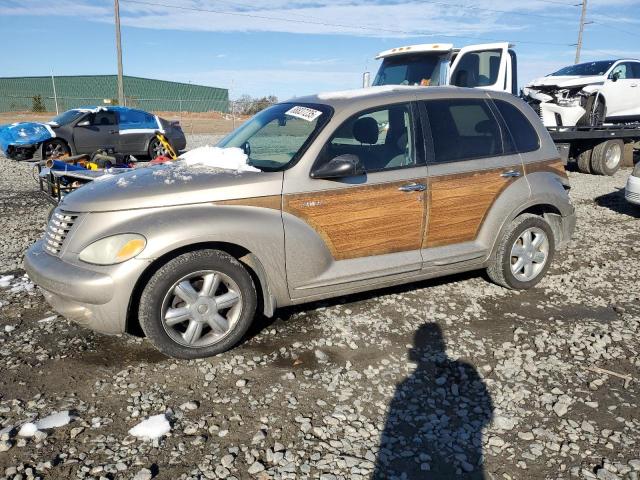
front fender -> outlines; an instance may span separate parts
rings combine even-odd
[[[245,206],[224,206],[208,203],[203,204],[147,209],[93,213],[86,215],[81,225],[70,239],[67,249],[77,254],[88,245],[100,238],[121,233],[129,232],[144,235],[148,243],[138,258],[153,261],[169,253],[195,244],[212,243],[227,243],[241,247],[253,254],[252,261],[257,261],[262,267],[268,286],[278,305],[286,305],[289,301],[286,283],[284,243],[284,235],[281,212],[276,209]]]

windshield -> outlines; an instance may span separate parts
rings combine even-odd
[[[616,61],[598,61],[596,62],[584,63],[565,67],[550,75],[552,76],[599,76],[605,74]]]
[[[77,110],[70,110],[65,112],[54,117],[51,122],[55,123],[60,126],[65,125],[73,121],[83,114],[84,112]]]
[[[385,58],[373,82],[373,86],[386,85],[405,85],[436,86],[441,84],[440,78],[446,58],[442,55],[420,54],[422,55],[406,55]]]
[[[272,106],[260,112],[219,142],[218,147],[229,148],[233,147],[242,148],[249,158],[248,164],[265,171],[274,171],[286,169],[289,164],[298,159],[313,136],[317,132],[325,125],[331,115],[331,108],[325,105],[285,103]]]

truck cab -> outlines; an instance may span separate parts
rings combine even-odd
[[[462,48],[454,48],[453,44],[423,44],[400,47],[384,51],[375,57],[383,60],[373,82],[373,86],[388,85],[404,85],[437,86],[449,85],[497,91],[503,91],[518,95],[517,70],[517,58],[512,44],[506,43],[494,43],[492,44],[473,45]],[[369,86],[367,79],[364,86]]]

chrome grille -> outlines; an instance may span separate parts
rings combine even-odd
[[[69,232],[77,219],[78,215],[72,213],[56,210],[49,221],[44,237],[45,245],[45,250],[49,253],[55,255],[59,255],[65,240]]]

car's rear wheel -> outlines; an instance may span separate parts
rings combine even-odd
[[[624,142],[621,140],[608,140],[597,145],[593,150],[591,161],[591,167],[594,173],[602,175],[611,176],[615,174],[619,169],[621,167],[624,155]]]
[[[43,146],[43,155],[44,159],[52,159],[64,157],[70,154],[70,150],[67,144],[63,140],[57,139],[53,139],[46,142]]]
[[[553,259],[555,251],[555,239],[551,227],[543,217],[531,214],[523,214],[515,219],[508,227],[500,241],[493,261],[487,270],[489,277],[496,283],[509,289],[530,289],[540,282],[546,273]]]
[[[156,348],[168,356],[186,359],[209,357],[230,349],[242,338],[253,321],[256,309],[257,297],[255,287],[249,272],[233,257],[219,250],[199,250],[181,255],[168,262],[153,275],[144,289],[140,299],[139,320],[143,331]]]
[[[168,150],[166,149],[158,139],[154,137],[150,142],[148,150],[148,154],[151,159],[154,159],[160,156],[168,156],[169,154]]]
[[[592,155],[593,150],[589,149],[580,153],[576,158],[578,169],[581,173],[589,174],[592,173],[591,165],[591,161]]]

